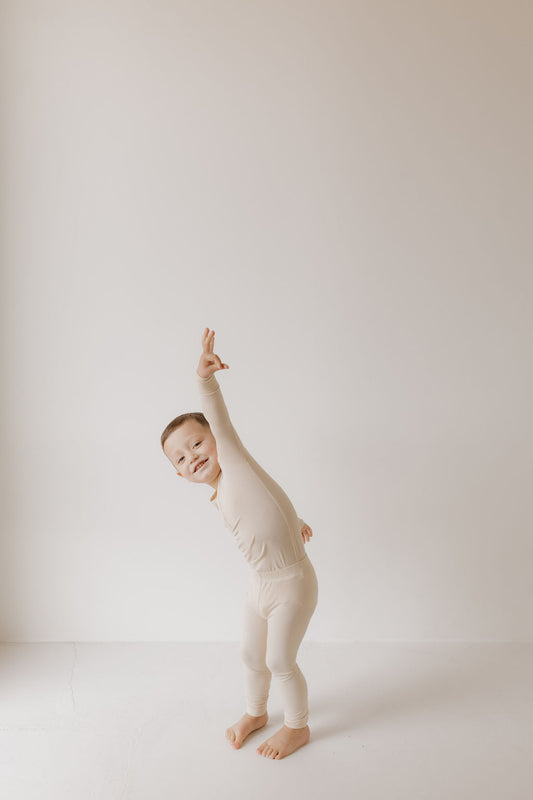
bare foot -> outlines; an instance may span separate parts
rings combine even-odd
[[[310,737],[310,730],[308,725],[303,728],[294,729],[283,724],[283,727],[257,748],[257,752],[265,757],[273,759],[280,759],[294,752],[294,751],[308,742]]]
[[[236,749],[240,748],[245,738],[253,731],[264,726],[268,720],[268,713],[266,712],[262,716],[255,717],[245,713],[241,719],[226,730],[226,737],[232,746]]]

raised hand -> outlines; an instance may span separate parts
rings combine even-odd
[[[200,358],[197,370],[197,374],[202,378],[208,378],[215,372],[221,369],[229,369],[229,365],[222,362],[218,355],[213,352],[214,342],[214,330],[209,331],[209,328],[205,328],[202,337],[202,343],[203,351]]]

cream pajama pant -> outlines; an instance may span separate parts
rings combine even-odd
[[[245,600],[241,654],[243,664],[246,710],[251,716],[260,716],[266,712],[272,674],[279,680],[284,710],[284,724],[292,728],[304,728],[308,721],[308,700],[307,683],[296,661],[297,652],[317,603],[318,597],[318,584],[314,568],[306,553],[303,559],[287,567],[267,572],[262,572],[251,569]]]

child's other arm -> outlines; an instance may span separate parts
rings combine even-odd
[[[313,534],[311,528],[300,518],[298,518],[301,528],[301,532],[304,543],[308,541]]]

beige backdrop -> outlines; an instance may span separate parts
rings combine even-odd
[[[174,415],[199,408],[194,378],[203,326],[216,329],[217,350],[231,368],[219,377],[233,421],[245,445],[286,491],[315,534],[307,547],[319,578],[319,600],[307,640],[532,640],[532,196],[532,8],[517,2],[271,2],[150,2],[14,0],[2,4],[1,79],[1,403],[2,469],[0,637],[8,641],[238,640],[247,566],[208,500],[212,489],[181,482],[160,450],[159,435]]]

